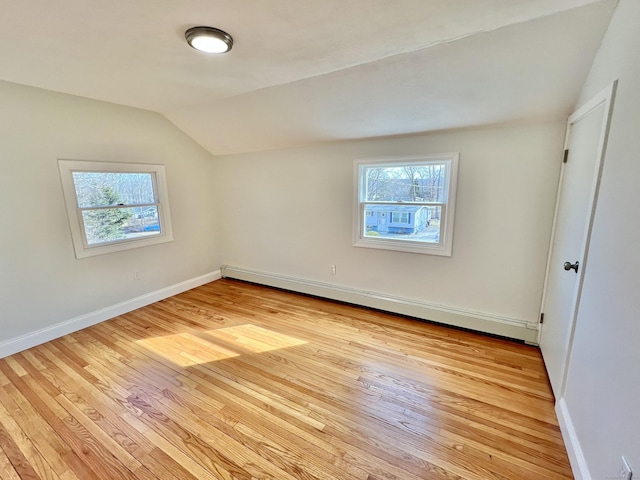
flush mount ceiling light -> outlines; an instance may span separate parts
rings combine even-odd
[[[225,53],[232,49],[233,41],[232,37],[227,33],[221,30],[212,27],[202,26],[199,26],[188,29],[185,33],[185,37],[190,46],[197,50],[207,53],[217,53],[215,54]]]

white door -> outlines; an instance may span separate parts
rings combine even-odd
[[[567,162],[563,164],[556,209],[543,301],[544,322],[541,326],[540,346],[556,399],[561,397],[566,369],[568,365],[580,298],[583,276],[587,265],[588,247],[596,203],[610,116],[616,84],[614,83],[569,117],[565,145]]]
[[[378,220],[378,231],[380,232],[384,232],[384,233],[388,232],[387,222],[386,213],[381,213]]]

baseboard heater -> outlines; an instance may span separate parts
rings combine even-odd
[[[537,344],[538,334],[538,324],[530,324],[522,320],[428,303],[410,299],[304,279],[276,274],[256,271],[222,264],[220,270],[223,278],[237,279],[263,285],[357,305],[417,318],[442,324],[514,339],[530,344]]]

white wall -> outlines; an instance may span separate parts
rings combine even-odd
[[[634,478],[640,474],[640,257],[638,250],[640,239],[640,56],[640,30],[637,23],[640,18],[640,3],[636,0],[621,0],[581,94],[582,104],[615,79],[619,79],[592,237],[564,398],[569,416],[576,432],[573,446],[582,450],[591,479],[615,478],[621,455],[625,455],[634,470]]]
[[[215,203],[212,185],[212,157],[159,114],[8,83],[0,81],[0,264],[0,344],[47,327],[216,270],[220,264],[217,246],[217,223],[209,208]],[[165,164],[175,240],[170,243],[77,260],[74,254],[57,165],[57,158]],[[141,271],[142,279],[134,280],[133,271]]]
[[[349,142],[304,148],[216,157],[216,189],[220,194],[218,217],[225,227],[220,240],[224,263],[241,268],[323,282],[537,323],[564,133],[564,122],[474,129],[399,138]],[[453,254],[451,258],[352,247],[353,160],[361,157],[448,152],[460,151],[459,177]],[[329,275],[329,264],[337,264],[337,276]]]

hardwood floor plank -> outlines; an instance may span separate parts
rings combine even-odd
[[[384,412],[389,413],[398,400],[394,398],[388,401],[381,399],[372,398],[362,406],[358,405],[353,406],[354,410],[360,409],[369,411],[371,403],[376,401],[385,403],[379,411],[373,410],[368,413],[382,422],[384,417]],[[422,425],[429,423],[434,426],[430,429],[433,436],[441,427],[438,422],[442,419],[437,417],[432,423],[431,418],[435,416],[431,412],[420,416],[416,415],[412,419],[419,419],[423,422]],[[248,359],[238,367],[237,372],[240,374],[251,371],[252,366],[246,363],[251,361]],[[458,421],[458,428],[465,427],[469,425],[462,419]],[[278,390],[283,394],[287,389],[287,385],[279,385]],[[508,436],[509,432],[502,437],[511,440],[521,438],[518,436]],[[402,426],[402,422],[409,419],[398,418],[395,423]],[[270,374],[266,371],[259,371],[258,376],[267,376]],[[487,437],[486,429],[480,432],[481,437]],[[315,401],[314,408],[319,408],[322,402]],[[271,376],[270,380],[272,384],[279,380]],[[306,395],[311,396],[314,393],[307,390]],[[331,404],[326,408],[331,409],[337,405]],[[348,391],[341,396],[348,397]],[[265,364],[263,356],[260,363]],[[224,369],[229,370],[229,363]],[[237,359],[232,362],[243,362]],[[366,388],[371,389],[371,383]],[[426,397],[423,402],[427,403]],[[269,370],[273,371],[275,369],[271,368]],[[325,410],[326,413],[331,410]]]
[[[93,472],[90,476],[101,478],[128,479],[135,478],[130,471],[124,469],[114,456],[78,424],[77,420],[68,414],[47,391],[55,390],[48,380],[35,369],[28,375],[21,377],[12,374],[5,369],[4,373],[10,378],[15,386],[41,416],[46,419],[54,430],[75,452]],[[4,367],[0,362],[0,370]]]
[[[553,399],[538,348],[356,307],[236,281],[222,279],[0,360],[0,479],[18,479],[271,480],[561,480],[573,478],[553,408]]]
[[[36,448],[47,460],[58,476],[63,474],[70,468],[63,457],[71,451],[63,444],[46,422],[33,410],[28,402],[19,393],[13,385],[7,385],[4,389],[0,389],[0,416],[8,423],[11,419],[15,421],[15,429],[20,428],[27,437],[33,441]]]
[[[241,479],[249,479],[251,475],[203,440],[199,434],[193,431],[192,426],[180,423],[177,419],[169,417],[163,410],[158,408],[145,390],[154,389],[153,385],[148,382],[137,382],[131,384],[114,374],[109,367],[94,365],[93,367],[104,379],[108,378],[112,386],[118,385],[122,389],[128,392],[126,402],[134,409],[141,420],[167,439],[176,447],[221,478],[230,479],[235,477]]]
[[[359,415],[354,407],[350,415],[345,415],[345,406],[343,403],[340,415],[334,415],[331,408],[325,409],[320,406],[321,402],[315,402],[312,407],[314,416],[321,421],[323,426],[322,431],[327,432],[327,425],[336,424],[341,425],[350,422],[349,417],[353,417],[358,416],[361,423],[357,424],[353,423],[349,423],[350,434],[361,437],[367,434],[364,429],[367,424],[372,423],[372,428],[378,431],[392,429],[392,425],[388,424],[386,420],[377,421],[374,415],[367,409],[367,416]],[[233,381],[235,385],[246,385],[245,391],[247,400],[252,401],[257,397],[254,393],[256,387],[252,386],[251,379],[247,375],[243,375],[249,370],[245,365],[241,365],[236,369],[232,369],[228,363],[224,368],[226,376],[233,373],[233,376],[227,380],[227,384],[232,385],[229,381]],[[284,394],[287,387],[283,386],[278,389],[279,393]],[[207,366],[208,373],[213,373],[212,366]],[[365,412],[365,406],[360,406],[360,413]],[[276,413],[282,414],[286,412],[276,411]],[[289,417],[288,424],[293,421]],[[291,397],[293,403],[296,397]],[[282,415],[282,419],[287,417]]]
[[[0,441],[0,472],[2,472],[2,477],[0,477],[4,480],[21,480],[17,472],[13,466],[10,460],[7,456],[3,450],[4,446],[1,440]],[[2,432],[0,432],[0,439],[2,438]]]
[[[39,477],[30,461],[26,458],[8,431],[4,428],[4,423],[0,422],[0,447],[11,465],[7,470],[8,475],[12,474],[14,471],[19,478],[24,479],[39,479]]]

